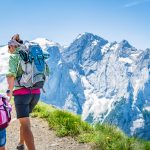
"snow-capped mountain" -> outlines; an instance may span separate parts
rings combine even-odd
[[[0,61],[1,59],[0,68],[0,92],[4,93],[6,91],[7,87],[6,75],[5,75],[7,71],[8,65],[9,55],[8,51],[8,47],[6,46],[0,46]]]
[[[61,48],[61,47],[58,43],[51,41],[47,40],[49,39],[43,38],[35,38],[37,39],[30,41],[33,42],[38,43],[43,50],[45,50],[50,47],[55,46],[57,46],[60,50]]]
[[[137,136],[146,139],[150,139],[150,74],[149,76],[150,68],[150,49],[143,50],[139,50],[130,45],[128,41],[124,40],[120,42],[113,42],[111,43],[100,37],[87,32],[79,35],[70,45],[64,49],[60,44],[46,40],[48,39],[37,39],[33,41],[36,42],[46,51],[51,55],[47,62],[50,68],[50,75],[45,85],[46,93],[42,93],[41,98],[44,101],[60,108],[65,109],[81,114],[83,119],[91,122],[110,123],[116,125],[127,134]],[[8,57],[5,53],[1,54],[5,47],[1,47],[0,50],[0,58],[5,61]],[[0,75],[0,80],[3,81],[4,77],[4,73]],[[0,69],[8,68],[1,63]]]

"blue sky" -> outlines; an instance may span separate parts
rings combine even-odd
[[[111,42],[116,41],[120,41],[124,39],[128,40],[131,44],[137,48],[145,49],[146,47],[150,48],[150,0],[0,0],[0,45],[6,44],[7,42],[14,33],[19,33],[23,39],[30,40],[34,39],[38,37],[43,37],[52,40],[61,44],[67,45],[71,43],[77,35],[84,32],[88,32],[93,33],[102,37],[110,41]]]

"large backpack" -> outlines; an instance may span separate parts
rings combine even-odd
[[[20,47],[19,54],[21,58],[20,61],[21,66],[24,73],[23,73],[21,77],[17,77],[17,82],[18,86],[34,89],[38,88],[42,88],[42,90],[46,79],[46,76],[48,76],[48,66],[45,61],[48,57],[49,59],[49,54],[47,53],[43,53],[43,52],[40,46],[36,43],[28,43],[25,45]]]
[[[7,127],[11,119],[11,114],[12,108],[9,102],[8,103],[8,99],[4,96],[0,94],[0,129],[5,128]]]

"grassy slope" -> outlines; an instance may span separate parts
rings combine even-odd
[[[52,107],[51,106],[40,102],[36,107],[32,115],[33,117],[37,117],[44,118],[46,119],[48,123],[50,128],[56,131],[56,134],[61,137],[64,136],[71,136],[73,137],[80,142],[85,143],[92,143],[93,147],[93,149],[104,150],[150,150],[150,142],[146,142],[141,140],[127,137],[126,135],[117,128],[109,125],[102,125],[98,124],[94,126],[89,125],[88,123],[81,120],[80,116],[78,116],[69,112],[61,110],[56,109]]]

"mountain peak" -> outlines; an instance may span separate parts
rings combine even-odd
[[[57,43],[52,41],[47,40],[49,39],[43,38],[37,38],[31,42],[35,42],[39,44],[44,50],[48,48],[49,47],[56,46],[60,47],[61,46]]]
[[[81,39],[82,38],[87,39],[91,39],[91,40],[95,39],[99,40],[103,40],[108,41],[98,36],[91,33],[85,32],[83,33],[78,35],[76,39]]]
[[[128,48],[132,48],[134,46],[131,46],[127,40],[122,40],[119,44],[123,47]]]
[[[84,37],[96,37],[94,36],[98,37],[99,36],[92,34],[94,33],[85,32],[84,33],[80,33],[77,38]]]
[[[33,40],[33,42],[36,42],[43,45],[45,44],[52,45],[57,45],[57,43],[49,40],[45,38],[35,38],[37,39]]]
[[[92,33],[85,32],[83,33],[78,35],[76,39],[74,40],[72,44],[77,42],[78,43],[82,43],[83,42],[84,44],[85,40],[87,44],[88,43],[91,42],[89,43],[96,41],[99,43],[101,44],[99,45],[106,45],[104,44],[108,43],[108,41],[96,35],[92,34]]]
[[[150,51],[150,48],[146,48],[146,51]]]
[[[120,57],[128,57],[132,54],[135,54],[137,51],[137,49],[131,45],[129,43],[127,40],[123,40],[119,43],[118,44],[119,47],[118,48]]]

